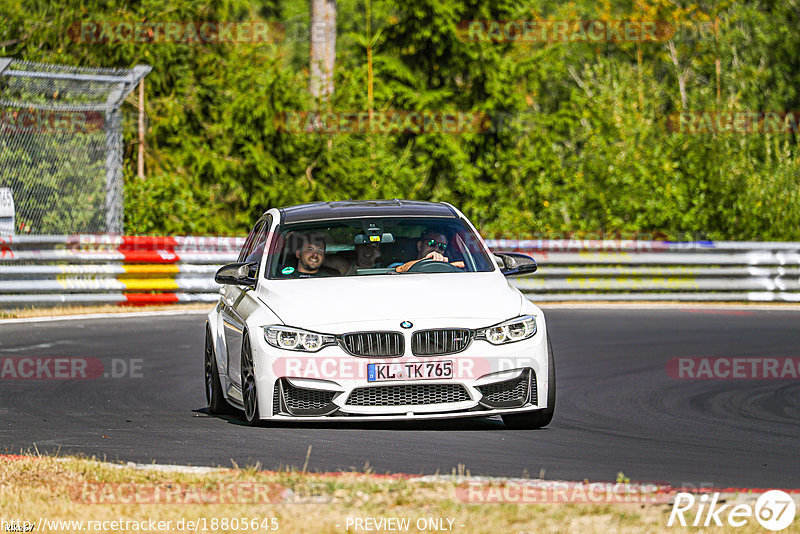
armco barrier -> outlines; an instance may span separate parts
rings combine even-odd
[[[800,302],[800,243],[690,242],[591,240],[487,240],[493,251],[514,251],[532,255],[540,265],[538,273],[512,280],[531,300],[538,301],[763,301]],[[245,239],[222,237],[163,237],[96,235],[24,236],[0,237],[0,307],[105,304],[133,305],[216,301],[219,287],[213,280],[213,274],[223,263],[234,262]]]
[[[0,237],[0,308],[31,306],[110,304],[135,305],[199,302],[213,302],[217,298],[219,287],[212,278],[221,264],[235,261],[244,238],[210,237],[163,237],[96,235],[73,235],[69,236],[24,236]]]
[[[800,242],[721,242],[705,241],[683,242],[622,240],[543,240],[488,240],[487,244],[494,251],[520,252],[534,256],[541,268],[533,275],[516,279],[515,284],[533,301],[711,301],[800,302]]]

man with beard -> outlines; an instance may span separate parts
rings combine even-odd
[[[286,267],[281,271],[285,277],[292,278],[326,277],[339,275],[336,271],[323,266],[326,252],[326,242],[324,234],[303,234],[297,234],[294,238],[299,245],[296,250],[295,255],[297,259],[297,268]]]

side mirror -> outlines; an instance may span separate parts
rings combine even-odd
[[[234,263],[225,265],[218,270],[215,276],[215,282],[221,284],[240,285],[255,288],[256,284],[256,276],[258,268],[258,262],[251,262],[249,263]]]
[[[529,274],[535,272],[538,267],[535,260],[531,257],[524,254],[516,253],[495,253],[495,257],[502,261],[501,272],[506,276]]]

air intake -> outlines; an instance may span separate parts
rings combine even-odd
[[[518,378],[477,387],[483,396],[480,401],[481,404],[490,408],[508,408],[521,407],[529,402],[537,404],[536,383],[536,374],[530,369],[526,369]]]
[[[405,385],[366,387],[358,388],[353,391],[345,404],[352,406],[410,406],[454,403],[472,400],[465,388],[459,384],[420,384],[418,385]]]
[[[274,399],[273,414],[284,412],[297,416],[316,416],[327,415],[337,410],[338,406],[332,402],[337,392],[335,392],[296,387],[291,384],[285,379],[281,379],[276,382]]]

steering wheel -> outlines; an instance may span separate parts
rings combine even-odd
[[[427,258],[417,262],[409,268],[406,272],[413,273],[413,272],[424,273],[434,273],[457,272],[461,272],[461,268],[451,265],[449,262],[437,261],[431,258]]]

